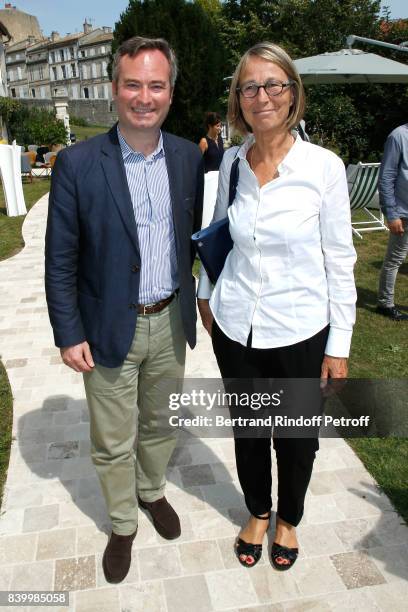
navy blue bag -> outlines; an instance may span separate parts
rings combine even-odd
[[[227,215],[225,218],[218,221],[192,235],[192,240],[195,246],[197,252],[211,282],[215,285],[224,266],[226,258],[233,246],[233,242],[229,230],[229,220]],[[230,206],[235,198],[239,175],[239,158],[236,158],[231,167],[229,189],[229,201],[228,206]]]

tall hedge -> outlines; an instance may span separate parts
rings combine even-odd
[[[127,10],[121,16],[119,22],[115,24],[113,49],[113,53],[121,42],[135,35],[165,38],[175,50],[179,66],[179,75],[176,85],[172,106],[164,128],[176,134],[197,141],[203,133],[203,120],[206,111],[222,111],[220,97],[226,88],[223,79],[225,75],[225,50],[218,33],[211,11],[206,11],[199,2],[189,2],[184,0],[130,0]]]
[[[62,121],[56,119],[55,114],[47,110],[34,108],[29,107],[13,99],[5,97],[0,97],[0,115],[5,123],[8,131],[10,140],[16,140],[19,145],[23,145],[27,147],[30,144],[44,145],[65,144],[67,139],[67,135],[65,127]]]

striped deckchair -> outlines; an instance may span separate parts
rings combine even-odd
[[[353,216],[358,211],[362,209],[369,219],[364,221],[352,222],[352,230],[355,235],[362,239],[361,232],[365,232],[383,230],[389,230],[384,222],[384,217],[380,209],[378,216],[368,209],[368,206],[377,191],[380,163],[366,163],[358,162],[357,169],[354,180],[349,193],[350,197],[351,215]]]

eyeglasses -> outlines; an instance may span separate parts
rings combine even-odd
[[[258,93],[260,88],[263,88],[269,97],[281,95],[284,89],[296,83],[292,80],[285,82],[279,82],[271,80],[267,80],[264,84],[250,83],[236,89],[237,92],[241,93],[243,97],[248,98],[255,98]]]

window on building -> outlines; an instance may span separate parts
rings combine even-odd
[[[23,87],[20,87],[19,90],[19,97],[21,98],[25,98],[25,91]]]
[[[94,62],[93,64],[92,62],[91,69],[92,78],[97,78],[97,66]]]
[[[54,96],[56,96],[58,92],[58,90],[56,87],[54,90]]]
[[[77,99],[78,97],[78,89],[76,85],[73,85],[72,88],[72,97],[73,99]]]
[[[39,66],[39,78],[41,81],[44,77],[43,70],[43,66]]]
[[[36,96],[36,92],[34,88],[32,88],[31,91],[32,98],[35,98]]]
[[[59,54],[60,52],[60,61],[64,61],[64,49],[60,49]]]
[[[64,65],[61,66],[62,74],[62,78],[65,79],[67,78],[67,73],[66,66]]]
[[[57,70],[55,66],[53,66],[52,69],[52,80],[57,80]]]
[[[70,58],[73,59],[75,58],[74,48],[72,47],[70,47],[69,50],[70,54]]]
[[[71,65],[71,73],[73,78],[75,78],[77,75],[76,69],[76,65],[77,64],[73,63]]]
[[[40,89],[40,94],[42,99],[44,99],[46,96],[46,91],[44,86],[43,85]]]
[[[108,62],[104,61],[102,63],[102,76],[106,76],[108,75],[107,70],[107,63]]]
[[[106,53],[106,49],[105,46],[101,46],[100,51],[101,54],[105,54]]]
[[[50,57],[50,61],[53,63],[55,63],[56,59],[55,52],[51,52]]]
[[[105,99],[109,99],[109,87],[106,83],[103,87],[103,96]]]
[[[83,91],[84,97],[85,99],[89,99],[89,91],[88,87],[84,87]]]
[[[9,81],[13,81],[14,79],[14,75],[12,70],[11,69],[8,73],[8,79]]]
[[[91,47],[89,51],[89,55],[92,56],[96,55],[95,54],[95,48],[93,47]]]
[[[16,98],[16,92],[15,88],[11,88],[11,94],[13,98]]]
[[[17,76],[18,80],[22,79],[23,78],[22,74],[22,70],[21,67],[17,67]],[[20,97],[22,97],[21,95]]]
[[[98,97],[98,88],[99,87],[95,86],[93,88],[93,97],[96,99],[98,99],[99,95]]]
[[[87,79],[88,78],[87,73],[87,66],[84,64],[82,67],[82,77],[83,79]]]

